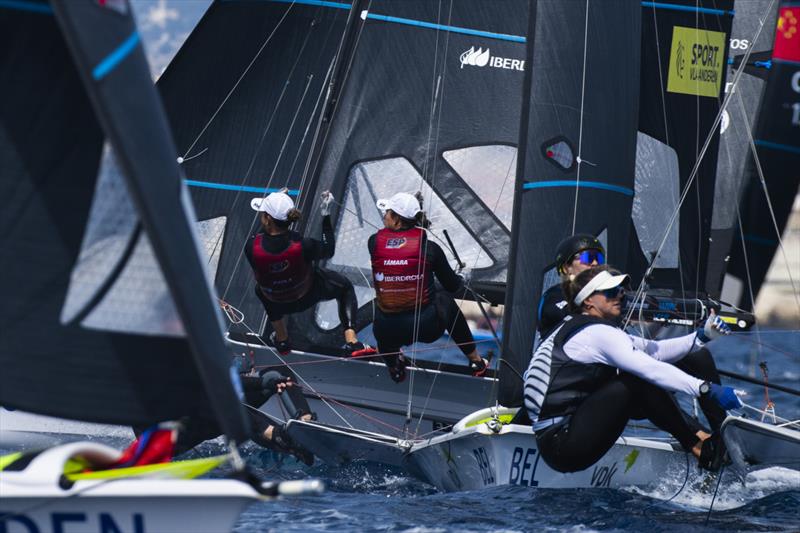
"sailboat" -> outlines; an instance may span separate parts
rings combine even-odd
[[[612,262],[630,271],[644,292],[656,288],[689,298],[702,292],[710,265],[723,257],[709,253],[710,216],[714,209],[718,120],[724,86],[725,51],[733,15],[732,2],[718,2],[708,7],[689,2],[631,4],[627,2],[537,2],[531,6],[527,63],[531,68],[526,79],[514,208],[509,283],[514,288],[506,293],[502,361],[499,378],[499,405],[467,415],[448,432],[426,439],[401,439],[331,427],[326,440],[312,424],[290,421],[289,433],[329,462],[361,457],[399,465],[443,490],[469,490],[497,484],[516,484],[546,487],[608,487],[655,484],[664,472],[686,469],[686,456],[667,441],[625,436],[597,465],[577,474],[562,475],[539,462],[532,428],[513,423],[521,397],[521,375],[527,365],[534,342],[535,308],[540,292],[555,280],[550,257],[559,240],[572,232],[590,232],[603,237]],[[699,35],[703,46],[714,42],[721,56],[710,61],[702,83],[683,83],[681,76],[692,76],[683,60]],[[800,455],[798,431],[776,427],[770,436],[785,443],[777,453],[750,454],[757,464],[798,466],[785,458]],[[763,436],[766,426],[732,417],[726,424],[729,437],[735,428],[754,429]],[[688,121],[701,133],[693,139],[680,134]],[[678,111],[690,103],[696,112],[690,118]],[[569,31],[585,38],[563,39]]]
[[[471,377],[465,357],[446,338],[432,346],[417,345],[406,349],[406,357],[415,361],[407,381],[398,385],[391,380],[381,358],[342,358],[342,335],[333,301],[288,318],[293,353],[281,357],[269,346],[263,307],[253,295],[253,276],[241,252],[247,237],[257,229],[249,199],[286,186],[306,218],[301,229],[305,236],[319,238],[320,219],[314,201],[324,189],[332,191],[338,203],[333,212],[338,252],[322,266],[346,276],[354,284],[359,302],[358,327],[360,338],[370,343],[374,293],[365,240],[382,222],[374,201],[400,190],[421,190],[434,223],[433,235],[446,249],[445,229],[472,278],[471,288],[485,307],[502,304],[504,295],[524,58],[524,15],[528,3],[518,0],[495,5],[475,0],[460,1],[445,9],[429,1],[336,3],[304,0],[293,2],[214,2],[158,82],[200,220],[216,224],[217,232],[209,235],[210,264],[220,298],[239,312],[228,328],[231,342],[260,369],[285,364],[294,370],[320,422],[394,435],[421,434],[453,425],[465,414],[493,403],[494,370],[482,378]],[[484,356],[497,342],[491,334],[477,347]]]
[[[248,437],[248,424],[240,404],[240,384],[224,341],[221,319],[202,260],[193,210],[175,158],[176,150],[126,1],[0,1],[0,69],[4,82],[0,90],[0,189],[4,207],[0,212],[3,307],[0,311],[0,405],[29,412],[104,424],[145,425],[195,416],[215,421],[228,438],[230,452],[224,456],[161,464],[107,469],[121,458],[120,452],[97,442],[72,443],[40,451],[23,451],[0,457],[0,529],[35,531],[129,531],[228,530],[247,504],[281,492],[281,486],[223,478],[202,480],[193,478],[231,460],[240,477],[246,477],[236,446]]]

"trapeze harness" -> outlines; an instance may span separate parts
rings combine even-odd
[[[371,261],[378,306],[382,312],[395,313],[412,310],[428,305],[432,298],[432,269],[422,251],[424,229],[414,228],[402,231],[395,231],[384,228],[377,232]]]
[[[278,253],[272,253],[265,250],[262,244],[263,234],[259,233],[253,241],[252,260],[253,268],[256,280],[263,295],[270,301],[280,303],[287,303],[296,301],[310,290],[313,284],[313,274],[312,265],[306,261],[303,255],[302,241],[290,241],[289,247]]]

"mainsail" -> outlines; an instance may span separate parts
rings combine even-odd
[[[4,82],[0,88],[0,194],[5,207],[0,212],[2,288],[5,303],[0,310],[0,404],[33,412],[97,422],[137,424],[208,413],[210,408],[230,438],[241,441],[247,431],[235,389],[239,379],[229,371],[230,359],[196,238],[192,208],[175,159],[175,150],[127,2],[26,1],[0,2],[0,69]]]
[[[779,242],[800,186],[800,148],[797,143],[800,133],[800,50],[798,34],[800,30],[800,6],[797,2],[783,1],[778,8],[777,24],[768,26],[775,29],[772,53],[761,60],[768,66],[764,94],[752,137],[753,146],[749,151],[745,177],[745,188],[739,208],[736,232],[732,245],[728,273],[739,280],[739,306],[751,310],[776,251],[783,258],[784,251],[779,248]],[[797,283],[797,274],[789,272],[790,277]]]
[[[552,257],[559,241],[575,232],[606,233],[608,255],[615,263],[626,264],[634,187],[639,93],[639,75],[642,9],[639,5],[629,2],[540,2],[530,16],[529,35],[535,35],[534,41],[528,44],[526,60],[533,72],[526,72],[514,207],[512,246],[509,277],[514,288],[506,297],[503,345],[503,365],[500,370],[501,386],[499,400],[502,405],[521,405],[520,376],[528,362],[533,344],[537,317],[534,311],[546,282],[545,277],[552,268]],[[560,38],[567,34],[574,35],[572,39]]]

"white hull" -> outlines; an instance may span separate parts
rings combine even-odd
[[[658,485],[669,472],[686,474],[686,458],[684,453],[675,451],[669,443],[637,438],[620,438],[611,450],[593,466],[583,471],[566,474],[554,471],[540,458],[532,429],[528,426],[505,425],[496,434],[483,424],[414,445],[406,458],[406,467],[417,476],[444,491],[472,490],[501,485],[520,485],[548,488],[613,488],[633,486],[644,487]]]
[[[781,427],[749,419],[734,417],[728,417],[723,423],[721,431],[730,456],[733,461],[740,469],[744,469],[748,466],[780,466],[800,471],[800,431],[788,427]]]
[[[120,452],[104,445],[93,443],[72,443],[44,451],[17,467],[17,463],[3,464],[0,473],[0,531],[35,533],[49,531],[92,532],[128,531],[137,533],[187,531],[229,531],[243,508],[254,500],[263,499],[253,487],[240,481],[225,479],[175,479],[181,475],[178,470],[170,470],[170,464],[133,474],[137,469],[128,469],[133,477],[119,477],[118,471],[101,472],[105,479],[80,479],[70,482],[62,473],[71,459],[78,457],[92,465],[108,465],[120,456]]]

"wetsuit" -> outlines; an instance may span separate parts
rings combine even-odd
[[[556,284],[545,291],[542,296],[539,307],[538,324],[541,339],[545,339],[560,323],[568,313],[567,302],[560,284]],[[703,381],[709,381],[720,384],[721,380],[711,353],[707,348],[701,348],[687,354],[681,359],[673,363],[680,370]],[[726,416],[725,411],[714,401],[706,397],[701,397],[698,402],[713,432],[718,432]],[[688,422],[697,430],[706,430],[695,419],[686,415]]]
[[[682,372],[672,364],[686,354],[695,344],[695,334],[659,341],[650,341],[630,336],[610,322],[586,315],[573,315],[566,318],[538,347],[525,374],[524,398],[535,432],[541,456],[549,466],[560,472],[582,471],[595,463],[612,447],[630,419],[648,418],[658,427],[672,434],[688,452],[698,441],[694,428],[687,424],[668,391],[680,391],[697,397],[702,381]]]
[[[372,266],[378,304],[376,308],[373,329],[380,353],[389,355],[386,362],[391,366],[401,346],[409,345],[416,341],[428,343],[435,342],[446,329],[465,355],[472,353],[475,349],[474,339],[467,323],[451,294],[435,289],[434,276],[448,292],[455,293],[463,288],[463,280],[451,268],[442,250],[437,244],[428,241],[423,229],[414,228],[410,230],[395,230],[383,229],[369,238],[368,247],[372,261]]]
[[[262,231],[250,237],[243,249],[256,277],[255,293],[263,305],[270,322],[278,321],[286,315],[303,311],[322,301],[337,299],[339,319],[344,329],[354,329],[358,305],[352,283],[340,274],[321,268],[312,263],[317,260],[331,258],[335,252],[335,242],[332,224],[329,216],[324,216],[322,223],[322,241],[303,237],[297,232],[291,231],[278,235],[268,235]]]

